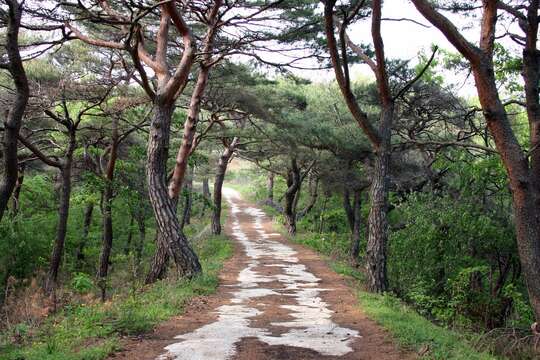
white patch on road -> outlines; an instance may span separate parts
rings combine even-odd
[[[263,211],[254,207],[242,209],[234,202],[240,199],[240,194],[232,189],[223,187],[223,194],[227,200],[231,209],[233,237],[243,245],[248,261],[246,268],[240,271],[236,284],[231,286],[232,294],[231,305],[224,305],[217,308],[217,320],[190,333],[176,336],[181,341],[165,347],[166,352],[157,359],[224,360],[232,358],[236,353],[236,346],[243,338],[254,337],[269,345],[283,345],[311,349],[323,355],[338,356],[352,352],[351,343],[359,336],[358,331],[341,327],[331,320],[333,312],[320,296],[321,292],[331,290],[318,287],[320,280],[303,265],[299,261],[296,251],[290,247],[277,241],[267,240],[271,236],[277,236],[281,234],[265,232],[263,222],[265,215]],[[293,305],[281,305],[280,307],[287,310],[292,320],[272,323],[267,325],[282,328],[291,328],[286,332],[274,337],[269,329],[250,326],[253,318],[263,314],[264,310],[258,309],[249,304],[256,298],[258,308],[269,306],[264,297],[276,295],[290,297],[297,303]],[[240,212],[253,218],[252,227],[259,236],[255,239],[249,238],[243,230],[238,219]],[[281,271],[272,275],[263,274],[256,269],[272,266]],[[264,284],[272,283],[272,288],[265,288]]]

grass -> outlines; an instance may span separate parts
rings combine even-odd
[[[425,352],[423,358],[430,359],[481,360],[496,359],[498,358],[487,353],[476,351],[470,344],[469,336],[436,325],[420,315],[391,295],[381,295],[358,291],[358,298],[361,305],[366,314],[390,331],[400,346],[414,350],[420,353]]]
[[[21,326],[17,330],[20,339],[19,344],[9,343],[14,334],[3,334],[0,345],[0,360],[94,360],[103,359],[115,351],[119,350],[119,336],[141,334],[149,331],[157,324],[175,315],[182,313],[188,300],[194,297],[213,293],[218,285],[218,273],[224,261],[232,255],[232,246],[224,236],[212,236],[198,241],[195,246],[203,267],[203,274],[191,280],[167,280],[161,281],[141,291],[132,291],[128,294],[117,295],[110,301],[104,304],[80,305],[71,308],[67,307],[57,314],[48,318],[41,326],[31,331]]]

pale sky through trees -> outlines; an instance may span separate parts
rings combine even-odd
[[[385,0],[383,8],[383,18],[398,19],[411,19],[425,25],[425,27],[410,21],[383,21],[382,32],[387,58],[411,59],[412,64],[418,64],[418,54],[423,51],[429,56],[433,44],[437,45],[442,49],[455,53],[456,51],[441,33],[424,19],[409,0]],[[479,36],[478,27],[479,17],[470,17],[456,16],[446,11],[445,15],[452,19],[470,41],[476,43]],[[467,79],[467,74],[461,74],[449,73],[446,79],[449,83],[458,84],[460,95],[468,97],[477,96],[471,76]],[[366,20],[350,27],[349,36],[355,43],[371,43],[370,20]],[[299,74],[316,82],[325,81],[334,81],[333,71],[298,71]],[[374,78],[370,69],[365,65],[353,65],[352,70],[353,76],[357,78]],[[512,42],[502,39],[505,46],[512,47]]]
[[[413,65],[418,64],[418,54],[422,51],[429,56],[433,43],[444,49],[455,53],[455,50],[440,32],[428,23],[408,0],[385,0],[383,7],[383,18],[403,19],[400,21],[383,21],[382,28],[382,33],[385,46],[386,57],[390,59],[398,59],[410,60]],[[471,41],[476,42],[478,37],[478,17],[465,18],[461,16],[445,13],[461,29],[468,29],[463,32]],[[357,44],[366,43],[371,43],[371,21],[367,19],[349,27],[349,37]],[[460,94],[467,97],[477,95],[471,79],[466,79],[467,74],[457,74],[451,73],[446,77],[449,82],[458,85]],[[334,80],[334,73],[330,70],[308,70],[290,69],[295,73],[316,82],[330,82]],[[361,78],[374,79],[372,72],[366,65],[357,64],[352,66],[352,73],[354,78]],[[262,58],[278,63],[292,60],[280,54],[261,53]],[[301,62],[301,65],[309,67],[318,67],[317,63],[311,60]],[[251,58],[240,55],[231,58],[241,62],[247,61]],[[411,19],[425,25],[423,26],[404,19]],[[511,41],[503,41],[506,46],[512,46]],[[43,4],[52,5],[51,1],[44,1]],[[295,52],[288,55],[300,55]],[[147,70],[152,73],[151,69]]]

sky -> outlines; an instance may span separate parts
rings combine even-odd
[[[390,18],[394,19],[409,18],[428,26],[427,28],[409,21],[384,21],[381,28],[387,58],[410,59],[412,64],[418,64],[418,54],[423,50],[427,55],[431,54],[431,44],[437,44],[439,48],[455,52],[455,50],[438,29],[434,28],[416,9],[409,0],[385,0],[383,7],[383,18]],[[470,41],[476,42],[478,35],[478,18],[458,17],[452,14],[445,14],[461,29],[467,29],[462,32]],[[352,41],[358,44],[363,43],[371,43],[371,24],[369,19],[351,27],[348,33]],[[467,74],[448,74],[448,81],[459,85],[460,95],[468,97],[476,94],[472,79],[467,79]],[[299,75],[306,77],[315,82],[333,81],[334,75],[332,71],[322,71],[296,71]],[[374,78],[370,69],[365,65],[354,65],[351,70],[353,77]]]

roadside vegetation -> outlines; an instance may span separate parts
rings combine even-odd
[[[368,315],[391,333],[400,346],[413,351],[427,359],[497,359],[501,358],[518,359],[535,359],[536,354],[530,348],[526,327],[532,315],[521,295],[514,293],[516,308],[508,320],[508,329],[488,330],[470,313],[467,306],[477,306],[478,299],[459,298],[456,288],[469,286],[470,277],[462,275],[474,272],[477,268],[468,269],[461,261],[461,254],[446,252],[448,265],[454,267],[452,276],[444,287],[448,293],[434,293],[413,284],[423,284],[423,278],[433,278],[433,268],[425,265],[424,253],[440,242],[440,234],[425,232],[411,234],[405,227],[391,236],[389,261],[393,264],[397,263],[408,271],[393,271],[390,267],[391,290],[383,294],[375,294],[367,291],[363,259],[365,251],[365,232],[362,238],[359,258],[356,262],[350,257],[351,237],[350,228],[340,225],[346,222],[346,215],[341,199],[333,194],[325,199],[317,201],[310,216],[299,221],[296,235],[290,240],[313,249],[326,257],[331,268],[348,279],[351,286],[356,289],[360,308]],[[229,185],[239,191],[247,198],[260,204],[274,219],[276,228],[287,236],[283,215],[276,208],[265,204],[267,199],[266,178],[255,168],[244,162],[244,166],[229,174]],[[448,226],[460,227],[446,212],[449,208],[443,208],[437,213],[433,212],[435,204],[430,203],[428,212],[422,214],[416,213],[418,220],[425,219],[429,221],[448,221]],[[406,256],[399,252],[403,241],[414,244],[416,251],[408,251]],[[302,194],[298,204],[299,209],[311,201],[307,190]],[[399,215],[391,213],[391,218],[397,223],[403,219],[403,212]],[[488,232],[477,241],[488,241],[494,234]],[[285,189],[286,185],[277,180],[274,184],[276,189]],[[418,200],[413,199],[414,211],[422,208]],[[403,203],[400,208],[393,211],[413,211]],[[411,287],[410,292],[404,293],[399,290],[406,288],[408,283]],[[407,283],[399,282],[404,274],[408,274]],[[509,291],[516,288],[520,284],[509,284]],[[480,237],[477,226],[471,229]],[[433,223],[425,223],[428,229]],[[461,219],[466,213],[458,215]]]
[[[1,334],[0,357],[7,360],[49,360],[93,360],[104,359],[114,352],[122,349],[121,337],[142,335],[151,331],[157,324],[183,312],[185,307],[193,297],[208,295],[214,292],[218,285],[218,274],[224,262],[232,253],[232,245],[226,237],[206,234],[196,241],[194,247],[201,260],[204,273],[190,280],[177,278],[173,276],[142,288],[138,288],[137,284],[130,284],[126,287],[120,287],[112,298],[104,304],[88,296],[97,291],[90,277],[81,274],[73,279],[71,288],[66,290],[73,297],[78,298],[76,302],[71,302],[53,315],[34,325],[24,322],[14,324]],[[33,307],[37,304],[27,304]]]

